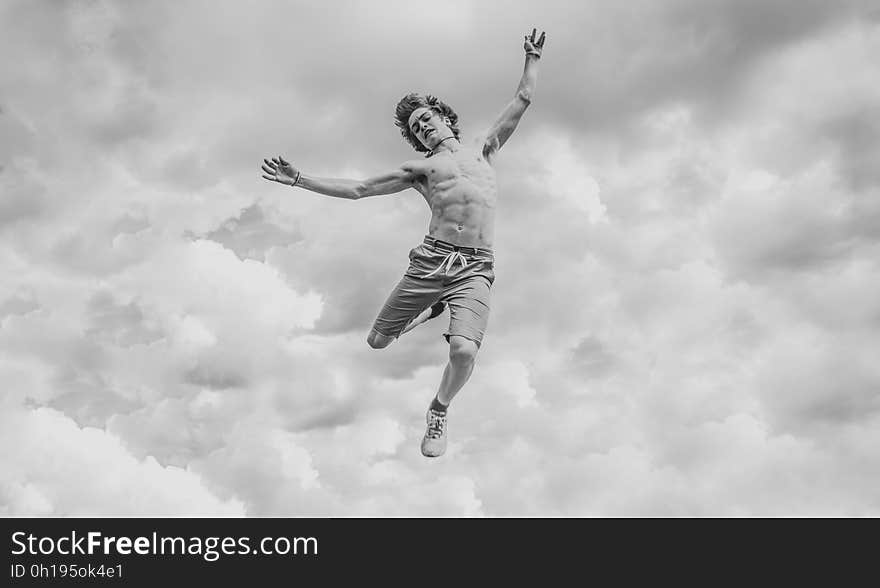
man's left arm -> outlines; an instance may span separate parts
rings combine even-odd
[[[524,44],[525,56],[524,71],[515,95],[489,130],[483,148],[484,156],[489,157],[499,150],[513,133],[526,109],[530,105],[536,84],[539,61],[541,57],[546,36],[544,31],[536,40],[536,29],[533,29],[531,36],[526,35]]]

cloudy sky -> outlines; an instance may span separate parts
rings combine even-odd
[[[142,2],[10,0],[0,4],[0,509],[4,515],[425,516],[880,516],[880,55],[880,4],[866,1],[720,0],[361,2]],[[522,38],[534,25],[548,34],[534,103],[498,159],[499,206],[492,318],[474,375],[451,408],[448,455],[432,461],[419,455],[425,412],[446,361],[442,319],[428,323],[381,352],[364,343],[374,318],[426,230],[430,212],[415,191],[350,203],[261,180],[260,159],[282,154],[310,174],[358,178],[389,170],[414,155],[391,122],[395,103],[408,91],[432,92],[457,108],[466,137],[483,131],[514,93],[523,64]]]

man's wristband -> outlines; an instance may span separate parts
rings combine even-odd
[[[297,175],[291,187],[296,187],[301,177],[301,171],[299,171],[298,170]]]

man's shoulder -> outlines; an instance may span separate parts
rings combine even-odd
[[[403,162],[400,167],[402,171],[407,177],[407,181],[411,182],[413,188],[424,195],[425,193],[425,178],[427,175],[428,162],[423,159],[414,159]]]
[[[427,164],[426,159],[411,159],[402,163],[400,167],[404,171],[409,173],[422,174]]]
[[[474,143],[475,149],[488,161],[492,163],[494,159],[494,156],[500,147],[497,135],[494,134],[489,131],[487,131],[477,137]]]
[[[481,151],[488,138],[488,131],[476,134],[470,139],[466,142],[469,147],[476,151]]]

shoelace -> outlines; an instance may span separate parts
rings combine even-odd
[[[446,423],[446,415],[429,409],[429,418],[427,436],[428,438],[435,439],[442,437]]]
[[[464,270],[469,264],[466,257],[458,251],[452,251],[444,257],[444,258],[434,270],[423,277],[431,277],[442,269],[444,269],[444,274],[448,274],[449,270],[453,268],[456,261],[458,261]]]

